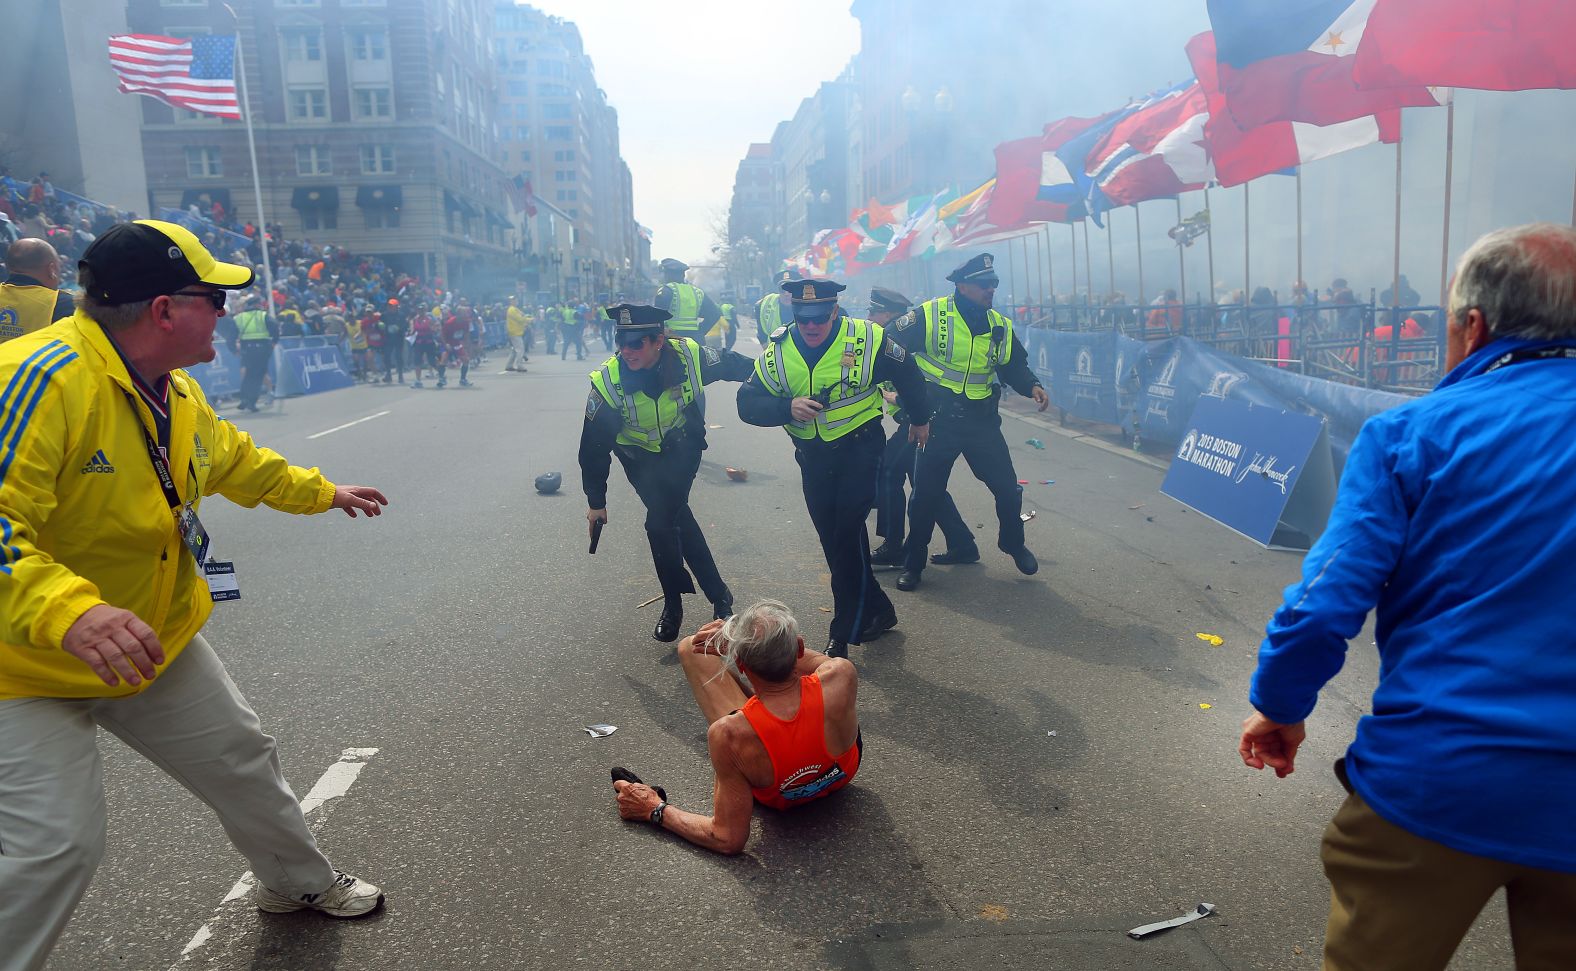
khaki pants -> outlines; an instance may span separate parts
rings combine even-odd
[[[210,806],[261,884],[289,895],[320,892],[336,878],[308,828],[296,798],[281,774],[274,739],[263,733],[256,716],[200,633],[145,692],[119,699],[27,698],[0,702],[0,971],[32,971],[41,966],[89,884],[105,849],[106,815],[102,760],[95,741],[100,726],[132,747]],[[143,860],[140,865],[156,873],[158,860]]]
[[[1417,836],[1382,819],[1356,793],[1348,797],[1324,833],[1321,857],[1333,891],[1322,966],[1328,971],[1434,971],[1445,968],[1469,927],[1495,892],[1505,887],[1517,971],[1568,971],[1576,967],[1576,874],[1542,870],[1464,853]]]

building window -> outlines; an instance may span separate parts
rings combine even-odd
[[[325,145],[297,145],[296,150],[296,167],[298,175],[308,176],[332,174],[331,156],[329,147]]]
[[[300,211],[303,226],[304,230],[337,229],[337,210],[308,208]]]
[[[538,82],[538,95],[544,97],[571,97],[573,93],[571,88],[565,84],[553,82]]]
[[[363,174],[393,174],[395,170],[395,159],[393,146],[385,145],[363,145],[360,150],[361,170]]]
[[[327,108],[327,91],[321,88],[298,88],[290,90],[288,98],[290,119],[296,121],[326,120],[328,115]]]
[[[531,130],[530,126],[515,126],[515,139],[518,141],[527,141],[531,139]]]
[[[548,140],[557,140],[568,141],[573,139],[573,129],[569,126],[546,126],[546,136]]]
[[[322,60],[321,33],[315,29],[289,29],[281,32],[281,38],[287,62],[317,62]]]
[[[400,214],[398,209],[392,208],[377,207],[363,209],[366,229],[387,229],[400,228]]]
[[[279,7],[294,8],[310,7],[314,8],[320,6],[320,0],[275,0],[275,5]]]
[[[577,190],[571,189],[560,189],[556,191],[556,201],[562,202],[571,201],[577,201]]]
[[[339,4],[341,8],[352,7],[379,7],[386,6],[386,0],[339,0]]]
[[[554,173],[554,182],[572,182],[576,181],[576,173],[572,170],[556,170]]]
[[[521,150],[519,154],[520,156],[519,161],[523,163],[530,163],[532,160],[532,154],[530,150]]]
[[[208,7],[208,0],[160,0],[161,6],[168,7]]]
[[[350,31],[350,40],[352,59],[359,61],[383,61],[387,59],[387,36],[385,31],[380,29],[356,28]]]
[[[506,90],[509,95],[515,97],[524,97],[528,96],[528,83],[523,80],[510,80],[506,82]]]
[[[575,151],[571,149],[569,150],[555,150],[554,155],[554,161],[563,162],[571,162],[575,160]]]
[[[392,118],[392,93],[390,88],[384,87],[354,89],[354,98],[355,118],[360,119],[385,119]]]
[[[553,60],[539,60],[537,66],[537,73],[543,77],[554,77],[558,78],[567,77],[567,67],[564,62]]]
[[[551,103],[543,106],[543,116],[548,119],[555,120],[570,120],[573,116],[572,106],[566,103]]]
[[[223,174],[219,148],[214,146],[197,146],[185,148],[188,176],[195,178],[219,177]]]

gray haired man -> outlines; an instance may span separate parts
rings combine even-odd
[[[725,621],[713,621],[679,643],[678,653],[693,693],[709,724],[708,744],[715,775],[713,816],[705,816],[668,805],[665,790],[644,784],[625,769],[612,770],[620,813],[625,820],[648,821],[702,847],[728,854],[741,853],[747,840],[754,801],[779,810],[793,809],[829,795],[851,781],[859,767],[862,744],[855,708],[858,677],[852,662],[806,649],[797,622],[783,603],[765,599]]]

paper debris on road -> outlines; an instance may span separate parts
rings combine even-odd
[[[742,482],[747,481],[748,475],[747,470],[730,467],[726,467],[725,471],[729,479],[736,482]]]
[[[1209,710],[1213,708],[1212,704],[1208,703],[1199,703],[1199,708],[1202,710]]]
[[[599,738],[609,736],[617,731],[617,726],[609,724],[592,724],[584,727],[584,731],[593,738]]]
[[[1055,480],[1048,479],[1046,480],[1041,480],[1040,484],[1045,485],[1051,485],[1055,484]]]
[[[723,428],[723,426],[719,424],[713,424],[706,426],[710,429],[714,430]]]
[[[1220,635],[1199,632],[1195,635],[1199,640],[1207,642],[1214,646],[1221,646],[1223,643],[1223,639]]]
[[[1036,449],[1044,450],[1045,446],[1044,443],[1040,440],[1036,438],[1032,438],[1027,440],[1026,439],[1026,444]]]
[[[1173,919],[1139,926],[1127,932],[1127,936],[1136,940],[1140,940],[1151,935],[1180,926],[1217,913],[1218,911],[1215,905],[1208,903],[1200,903],[1194,910],[1183,916]]]
[[[1037,511],[1030,511],[1030,512],[1019,515],[1022,522],[1026,523],[1034,519],[1037,515]]]

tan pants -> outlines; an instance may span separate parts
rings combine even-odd
[[[1409,833],[1378,816],[1358,795],[1349,796],[1325,831],[1321,857],[1333,891],[1322,966],[1328,971],[1434,971],[1445,968],[1469,928],[1493,893],[1505,887],[1517,971],[1570,971],[1576,967],[1576,874],[1537,869],[1464,853]]]
[[[106,814],[102,761],[96,742],[96,728],[103,727],[165,771],[213,809],[234,846],[246,857],[256,877],[267,887],[289,895],[321,891],[334,880],[334,869],[318,848],[277,760],[275,740],[261,731],[260,722],[200,633],[145,692],[122,699],[31,698],[0,701],[0,971],[33,971],[43,966],[50,950],[85,891],[105,850]],[[138,860],[149,873],[159,872],[161,860]]]

